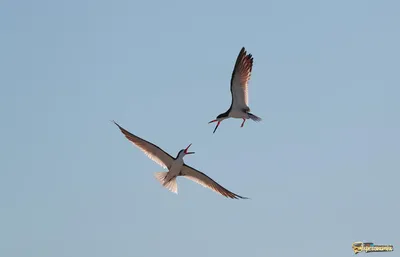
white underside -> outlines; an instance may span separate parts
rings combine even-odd
[[[180,158],[173,163],[171,169],[167,172],[158,172],[154,173],[155,178],[159,181],[162,186],[166,188],[170,191],[177,194],[178,192],[176,177],[180,172],[183,166],[183,162]]]
[[[229,117],[236,118],[240,118],[249,119],[249,115],[241,110],[232,109],[230,113],[229,112]]]

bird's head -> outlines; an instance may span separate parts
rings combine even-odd
[[[217,122],[217,124],[213,132],[214,134],[221,122],[222,121],[227,118],[227,114],[225,113],[223,113],[219,115],[216,117],[217,118],[209,122],[209,124],[215,122]]]
[[[181,150],[178,154],[178,158],[181,157],[183,158],[185,155],[193,154],[196,152],[190,152],[188,151],[189,147],[193,144],[191,144],[186,148]]]

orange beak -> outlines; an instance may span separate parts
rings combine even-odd
[[[217,120],[213,120],[208,123],[209,124],[214,122],[218,122],[213,132],[214,134],[220,124],[222,122]]]
[[[189,147],[193,144],[190,144],[184,151],[185,154],[193,154],[196,152],[188,152]]]

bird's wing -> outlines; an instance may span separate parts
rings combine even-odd
[[[119,128],[126,138],[147,155],[148,157],[161,166],[166,169],[170,168],[173,162],[174,158],[157,146],[139,137],[134,135],[120,126],[120,125],[113,121]]]
[[[234,108],[250,110],[248,106],[248,82],[250,78],[253,64],[253,58],[251,54],[247,54],[245,48],[243,47],[240,52],[237,58],[232,74],[231,81],[232,107]]]
[[[181,171],[181,176],[185,177],[197,183],[214,191],[215,192],[220,194],[226,197],[236,199],[240,198],[243,199],[248,199],[247,197],[243,197],[231,192],[220,185],[212,179],[205,174],[185,164],[184,165]]]

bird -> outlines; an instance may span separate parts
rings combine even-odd
[[[251,119],[254,121],[258,122],[262,120],[261,118],[251,113],[248,104],[248,82],[250,78],[252,70],[253,62],[253,58],[251,54],[247,54],[245,47],[242,48],[238,55],[231,77],[230,88],[232,99],[230,108],[226,112],[222,113],[208,123],[218,122],[213,132],[214,134],[222,121],[228,118],[239,118],[243,119],[241,126],[242,127],[244,126],[246,119]]]
[[[228,198],[237,199],[248,199],[250,198],[238,195],[228,190],[219,184],[204,173],[197,170],[185,164],[183,158],[187,155],[196,153],[187,151],[192,144],[190,144],[184,149],[180,150],[175,158],[170,155],[156,145],[133,134],[126,130],[113,120],[112,122],[117,126],[127,139],[147,155],[152,160],[165,169],[168,169],[168,172],[155,172],[154,175],[156,179],[160,182],[163,187],[176,194],[178,193],[176,177],[182,176],[216,192]]]

